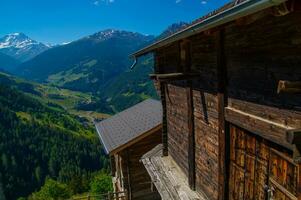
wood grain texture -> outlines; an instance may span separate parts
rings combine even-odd
[[[128,199],[137,200],[142,200],[146,199],[152,200],[161,199],[160,195],[158,194],[157,190],[152,190],[152,183],[150,177],[140,160],[141,157],[157,145],[161,143],[161,130],[160,130],[139,141],[115,155],[115,157],[119,157],[116,159],[119,160],[117,164],[115,179],[117,181],[116,185],[119,185],[120,190],[126,190],[128,193]]]
[[[278,84],[281,79],[290,82],[301,82],[301,64],[301,12],[292,12],[284,16],[278,17],[269,14],[269,10],[262,13],[257,13],[244,23],[230,23],[224,26],[224,34],[222,39],[217,29],[196,35],[186,39],[190,44],[190,71],[200,74],[198,79],[192,80],[193,108],[195,140],[195,160],[196,190],[212,199],[221,199],[227,180],[225,168],[225,150],[229,149],[224,139],[228,130],[225,130],[225,124],[232,123],[253,134],[254,137],[247,137],[243,141],[241,133],[231,139],[236,140],[239,136],[241,142],[236,150],[230,150],[229,160],[234,159],[230,167],[236,171],[232,170],[228,177],[238,177],[228,184],[233,189],[228,192],[233,194],[233,198],[264,199],[267,194],[264,188],[267,183],[267,176],[269,161],[269,153],[270,145],[285,153],[294,151],[295,146],[288,142],[288,131],[301,128],[301,95],[296,93],[277,93]],[[166,89],[168,136],[168,148],[170,155],[188,178],[189,167],[191,160],[189,156],[189,125],[188,100],[185,96],[185,81],[177,80],[168,82]],[[159,73],[179,73],[180,68],[177,63],[185,65],[182,58],[186,57],[179,47],[179,42],[157,50],[156,55],[158,62],[157,66]],[[289,166],[285,165],[281,169],[288,172]],[[184,42],[181,49],[185,48]]]

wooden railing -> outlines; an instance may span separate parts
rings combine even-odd
[[[95,195],[89,194],[84,196],[78,197],[74,197],[68,200],[127,200],[127,193],[125,192],[110,192],[105,194]]]

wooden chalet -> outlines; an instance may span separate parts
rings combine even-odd
[[[150,75],[160,93],[163,109],[162,143],[143,156],[142,160],[158,191],[163,199],[228,199],[232,200],[247,199],[268,199],[301,200],[301,159],[300,155],[301,145],[301,11],[300,0],[237,0],[196,21],[184,29],[133,54],[135,59],[152,52],[155,60],[154,74]]]
[[[110,156],[111,162],[111,169],[113,178],[114,194],[127,194],[120,198],[115,197],[112,199],[152,200],[160,199],[160,196],[153,185],[151,180],[146,170],[140,160],[141,157],[161,142],[162,122],[162,107],[160,101],[149,99],[130,108],[110,118],[96,124],[96,129],[106,152]]]

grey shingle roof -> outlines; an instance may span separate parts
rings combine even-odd
[[[128,143],[147,132],[159,126],[162,122],[162,106],[160,101],[150,99],[142,102],[124,111],[96,124],[96,127],[98,134],[105,149],[108,154],[120,147]]]

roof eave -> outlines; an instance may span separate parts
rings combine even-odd
[[[97,125],[95,123],[95,128],[97,132],[101,142],[104,148],[106,154],[109,155],[110,155],[110,152],[106,146],[106,145],[98,128],[97,129]]]
[[[278,5],[287,1],[288,0],[248,0],[246,1],[226,10],[208,18],[200,22],[186,28],[168,37],[158,41],[153,44],[146,47],[136,52],[131,55],[132,58],[136,58],[144,55],[154,51],[154,50],[162,47],[177,41],[194,35],[210,29],[224,24],[232,21],[236,19],[250,15],[263,10],[270,7]]]
[[[133,145],[152,134],[158,131],[162,128],[162,123],[160,123],[160,124],[153,128],[145,132],[139,136],[131,140],[120,146],[116,148],[111,150],[108,154],[111,156],[127,148],[128,147]]]

